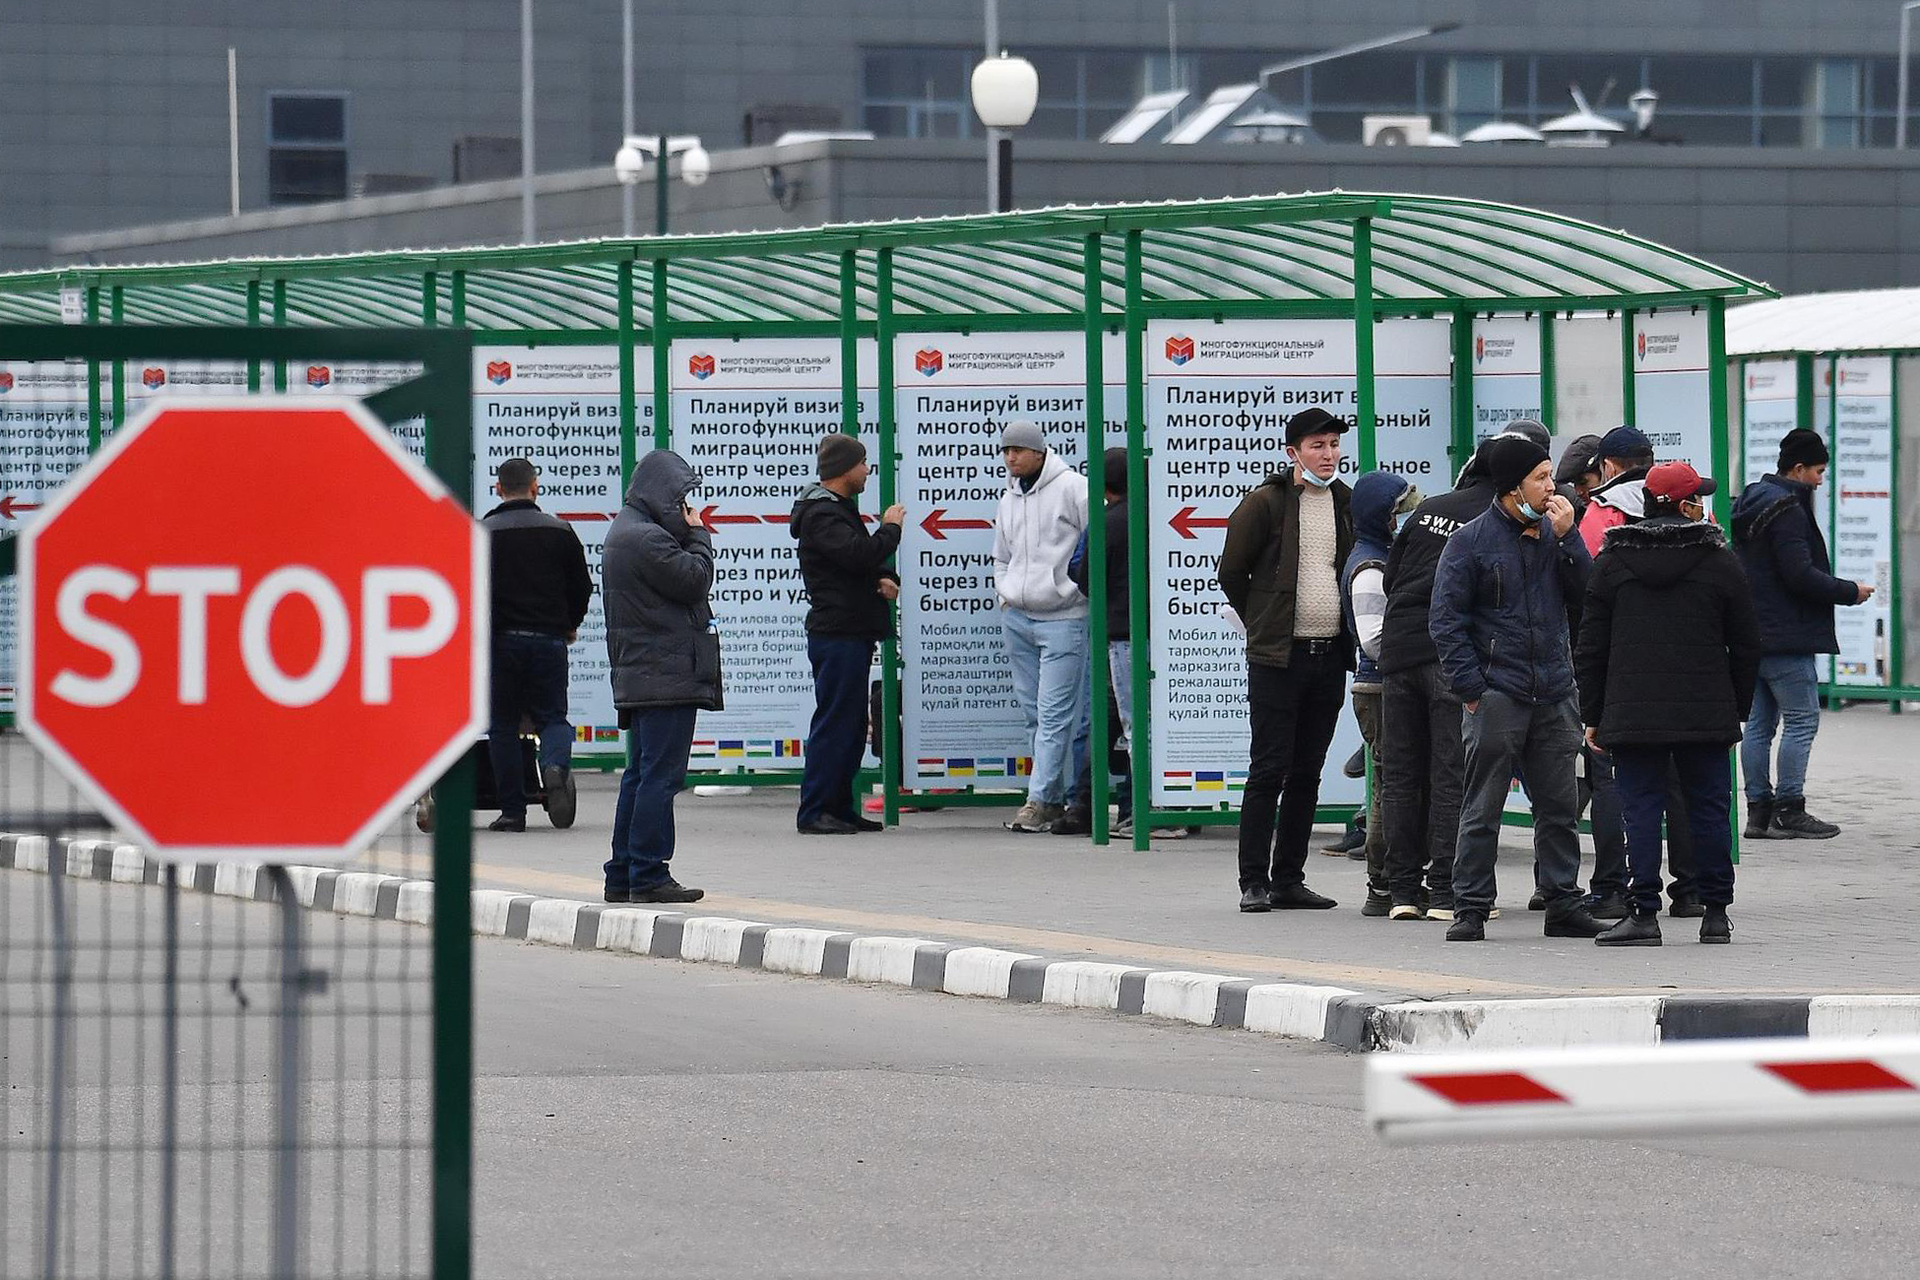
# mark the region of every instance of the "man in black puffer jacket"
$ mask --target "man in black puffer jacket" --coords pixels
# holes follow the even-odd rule
[[[792,510],[790,526],[810,603],[806,624],[808,654],[816,689],[816,706],[807,740],[796,827],[803,834],[832,835],[881,830],[882,824],[861,817],[855,809],[854,788],[866,735],[869,681],[875,645],[892,633],[891,605],[899,592],[899,578],[889,565],[899,544],[904,510],[898,503],[886,508],[875,531],[868,533],[857,506],[870,471],[864,446],[852,436],[836,433],[824,437],[817,446],[817,482],[801,493]]]
[[[708,598],[715,575],[711,537],[687,500],[701,479],[683,459],[669,450],[656,450],[640,459],[621,511],[615,517],[604,543],[602,584],[615,708],[631,734],[629,764],[623,773],[606,874],[606,902],[693,902],[704,893],[678,884],[669,872],[675,844],[673,800],[684,784],[698,709],[719,710],[722,704],[719,640]]]
[[[1682,461],[1653,466],[1646,478],[1647,518],[1609,530],[1586,595],[1576,659],[1582,714],[1589,743],[1612,756],[1626,827],[1632,876],[1632,913],[1596,940],[1601,945],[1659,945],[1661,827],[1670,769],[1680,777],[1693,844],[1699,897],[1705,908],[1700,940],[1721,943],[1731,940],[1727,914],[1734,888],[1731,842],[1732,779],[1729,753],[1752,706],[1761,644],[1747,578],[1718,528],[1704,520],[1703,500],[1716,486]]]

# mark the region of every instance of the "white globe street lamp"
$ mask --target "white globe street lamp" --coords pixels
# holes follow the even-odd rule
[[[1012,138],[1006,131],[1025,126],[1031,119],[1037,104],[1038,80],[1036,69],[1026,58],[1010,56],[1003,50],[999,56],[983,60],[974,68],[971,78],[971,99],[976,115],[989,130],[997,131],[996,162],[998,173],[998,208],[1003,212],[1012,209]]]

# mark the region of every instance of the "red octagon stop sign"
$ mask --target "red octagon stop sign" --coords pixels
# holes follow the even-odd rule
[[[483,532],[456,500],[353,401],[254,397],[244,401],[167,401],[124,429],[63,488],[20,542],[19,715],[27,734],[119,825],[167,857],[242,856],[258,861],[338,860],[356,852],[464,751],[485,722],[487,555]]]

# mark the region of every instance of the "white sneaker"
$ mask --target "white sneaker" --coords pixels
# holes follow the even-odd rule
[[[1117,820],[1112,826],[1109,833],[1111,837],[1131,837],[1133,833],[1133,823],[1131,817]]]
[[[1425,914],[1419,906],[1408,904],[1400,904],[1390,907],[1389,918],[1395,920],[1414,920],[1421,919]]]
[[[1053,822],[1063,814],[1062,806],[1052,806],[1030,801],[1021,806],[1012,819],[1003,824],[1006,830],[1021,833],[1044,833],[1049,831]]]

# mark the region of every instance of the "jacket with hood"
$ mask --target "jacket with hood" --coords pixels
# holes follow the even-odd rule
[[[1743,489],[1732,512],[1734,546],[1749,579],[1764,653],[1771,655],[1838,653],[1834,607],[1858,603],[1858,584],[1832,575],[1827,546],[1813,514],[1814,487],[1770,474]]]
[[[1591,555],[1598,555],[1610,530],[1643,518],[1645,511],[1645,481],[1649,467],[1634,467],[1589,491],[1587,506],[1579,520],[1579,532]]]
[[[820,483],[803,490],[793,507],[789,525],[810,603],[805,625],[808,634],[881,642],[892,634],[891,606],[878,590],[882,579],[899,580],[888,566],[901,540],[900,526],[882,522],[870,533],[859,514],[857,498],[843,497]]]
[[[1489,507],[1493,499],[1493,483],[1480,471],[1478,454],[1463,470],[1454,491],[1423,500],[1405,521],[1393,543],[1383,578],[1388,597],[1378,665],[1385,675],[1413,669],[1439,660],[1429,627],[1434,580],[1442,553],[1451,537]]]
[[[1249,661],[1266,666],[1287,667],[1292,655],[1299,563],[1299,487],[1291,465],[1282,468],[1246,494],[1230,517],[1217,570],[1218,585],[1245,625]],[[1336,553],[1331,567],[1338,573],[1353,548],[1352,491],[1342,480],[1331,483],[1336,523]],[[1348,669],[1353,667],[1353,636],[1343,623],[1340,640]]]
[[[1429,626],[1447,686],[1464,703],[1476,702],[1491,688],[1521,702],[1539,706],[1569,698],[1574,688],[1568,609],[1585,592],[1592,561],[1576,530],[1561,538],[1547,519],[1537,523],[1537,536],[1527,536],[1526,526],[1495,502],[1451,538],[1445,546],[1435,580]]]
[[[1583,722],[1594,729],[1601,746],[1731,745],[1739,740],[1752,703],[1761,651],[1747,579],[1720,530],[1710,523],[1662,514],[1612,530],[1594,567],[1585,602],[1576,659]]]
[[[709,594],[715,576],[712,541],[705,529],[689,528],[682,513],[687,497],[701,479],[683,459],[668,450],[655,450],[640,459],[623,506],[611,524],[603,547],[602,578],[608,651],[615,707],[623,709],[692,705],[709,711],[722,709],[719,635],[713,630]]]
[[[1088,519],[1088,481],[1049,449],[1040,472],[1030,487],[1011,477],[997,507],[994,544],[994,587],[1003,605],[1047,620],[1085,617],[1088,601],[1069,577],[1069,563]]]
[[[1386,603],[1383,583],[1385,567],[1393,544],[1392,516],[1411,486],[1407,480],[1396,473],[1376,471],[1360,476],[1353,487],[1351,507],[1355,543],[1347,557],[1341,575],[1342,605],[1347,629],[1354,638],[1359,652],[1352,686],[1360,692],[1377,691],[1382,677],[1378,664]]]

